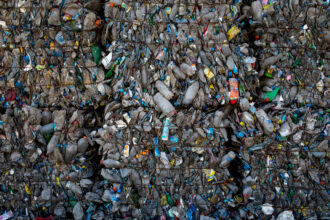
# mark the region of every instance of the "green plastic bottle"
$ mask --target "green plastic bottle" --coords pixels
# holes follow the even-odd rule
[[[165,193],[166,195],[167,201],[170,206],[174,206],[174,202],[172,198],[171,199],[171,195],[167,192]]]
[[[292,201],[294,194],[294,192],[292,188],[289,190],[289,195],[290,201]]]
[[[93,45],[92,47],[91,45],[91,49],[94,60],[94,62],[98,65],[101,59],[101,51],[99,47],[97,45]]]
[[[241,83],[239,85],[239,92],[240,96],[244,96],[244,89]]]
[[[115,66],[114,64],[106,74],[106,78],[108,78],[112,77],[114,73]]]
[[[265,165],[263,161],[260,161],[261,169],[265,169]]]
[[[293,122],[296,124],[298,121],[298,116],[295,112],[292,117]]]
[[[51,139],[52,135],[53,134],[45,134],[44,137],[47,144],[48,144]]]
[[[74,207],[77,203],[77,201],[74,197],[70,197],[69,199],[71,207]]]
[[[301,59],[299,58],[293,63],[293,67],[298,67],[296,66],[300,65]]]
[[[269,70],[267,70],[264,75],[269,78],[273,78],[273,75],[272,74],[267,71]]]
[[[155,14],[150,14],[149,17],[149,22],[153,27],[155,24],[153,19],[154,15]]]
[[[276,88],[272,91],[268,92],[267,91],[264,97],[264,100],[268,102],[271,102],[277,95],[280,89],[280,86]]]

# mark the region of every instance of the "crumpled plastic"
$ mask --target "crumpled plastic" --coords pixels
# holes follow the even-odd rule
[[[328,218],[329,148],[328,144],[329,128],[329,49],[330,35],[328,17],[329,2],[325,1],[180,1],[176,0],[165,4],[158,1],[143,2],[115,0],[109,1],[90,0],[78,1],[34,1],[8,0],[0,3],[1,48],[0,81],[0,162],[2,166],[0,178],[0,218],[35,219],[116,219],[124,218],[139,219],[158,218],[162,219],[269,219]]]

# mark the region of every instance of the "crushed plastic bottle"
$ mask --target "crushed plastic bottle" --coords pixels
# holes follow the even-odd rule
[[[50,1],[10,0],[0,2],[0,88],[0,161],[1,165],[0,198],[0,219],[222,219],[329,219],[329,117],[330,59],[329,1],[271,1],[267,0],[245,1],[124,1],[118,0]]]

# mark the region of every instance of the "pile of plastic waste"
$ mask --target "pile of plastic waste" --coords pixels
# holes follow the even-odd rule
[[[65,0],[7,0],[0,3],[0,220],[13,219],[51,220],[56,219],[199,219],[203,220],[222,219],[326,219],[330,218],[329,184],[330,172],[329,159],[330,37],[330,2],[321,0],[300,1],[258,0],[139,1]]]

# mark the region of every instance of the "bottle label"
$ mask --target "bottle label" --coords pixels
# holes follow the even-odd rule
[[[167,118],[166,117],[163,130],[162,135],[162,140],[163,140],[167,141],[169,137],[169,127],[168,129],[169,123],[169,119]]]
[[[235,104],[238,100],[239,94],[239,88],[237,79],[233,78],[230,78],[229,81],[230,94],[229,97],[231,104]]]
[[[240,33],[240,29],[236,26],[232,26],[234,27],[231,27],[229,31],[227,33],[228,39],[229,41],[235,37],[236,35]]]
[[[214,73],[208,68],[205,68],[204,71],[204,73],[208,79],[212,79],[214,77]]]
[[[112,59],[112,52],[110,53],[105,57],[102,59],[102,63],[105,68],[107,68],[110,63]]]
[[[124,152],[123,153],[124,157],[129,157],[129,147],[130,149],[129,145],[125,145],[124,148]]]

